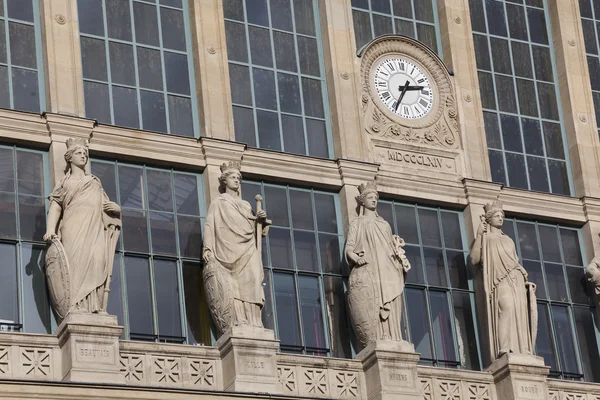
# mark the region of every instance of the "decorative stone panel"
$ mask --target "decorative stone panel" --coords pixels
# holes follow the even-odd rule
[[[144,355],[126,354],[121,354],[120,359],[120,364],[121,366],[120,371],[124,375],[126,383],[131,384],[142,384],[145,380],[145,375],[144,371],[145,365],[145,359]]]
[[[461,387],[460,382],[455,381],[437,380],[438,387],[437,387],[441,400],[462,400],[461,393]]]
[[[335,372],[333,387],[334,391],[334,396],[338,398],[359,398],[358,374],[355,372],[339,371]]]
[[[278,374],[279,386],[278,386],[281,393],[286,394],[297,394],[297,381],[296,368],[291,366],[278,366],[277,370]]]
[[[151,384],[166,385],[182,385],[181,358],[168,357],[162,356],[152,356],[152,367]]]
[[[469,383],[467,391],[468,400],[492,400],[491,394],[491,390],[490,385],[478,383]]]
[[[53,373],[53,362],[51,349],[43,348],[20,348],[20,359],[21,375],[28,378],[32,378],[44,380],[48,380],[52,379]]]
[[[302,383],[300,393],[301,396],[305,395],[313,397],[325,397],[329,396],[329,387],[328,383],[327,370],[316,368],[301,368]]]
[[[206,389],[216,389],[216,369],[214,360],[189,359],[189,371],[190,383],[195,387]]]
[[[9,347],[0,347],[0,377],[5,377],[9,375],[10,374],[11,364],[11,348]]]
[[[426,400],[433,400],[432,382],[431,379],[424,378],[420,378],[419,380],[420,384],[421,392],[423,395],[423,399]]]

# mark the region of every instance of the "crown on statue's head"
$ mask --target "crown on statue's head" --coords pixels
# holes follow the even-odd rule
[[[88,140],[83,138],[70,138],[66,140],[66,145],[68,150],[69,149],[75,146],[81,146],[87,149],[89,146]]]
[[[224,174],[233,170],[236,170],[238,173],[241,169],[241,162],[237,161],[232,161],[228,163],[223,163],[220,168],[222,174]]]
[[[359,204],[363,204],[364,199],[366,198],[367,194],[371,193],[375,193],[378,194],[376,181],[370,181],[365,184],[359,184],[358,188],[360,195],[356,197],[356,201],[357,200]]]
[[[492,203],[488,203],[484,205],[484,209],[486,216],[490,217],[495,213],[499,211],[503,211],[502,204],[499,200],[496,200]]]

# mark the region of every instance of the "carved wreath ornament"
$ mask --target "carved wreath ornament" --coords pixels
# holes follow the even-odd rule
[[[383,139],[420,145],[426,145],[448,149],[459,149],[459,130],[455,98],[448,71],[443,63],[435,53],[426,46],[412,38],[396,35],[386,35],[375,39],[360,51],[362,84],[361,107],[366,132],[369,136]],[[374,85],[374,64],[385,57],[390,57],[396,55],[408,59],[432,76],[430,84],[435,94],[435,100],[431,111],[423,118],[412,120],[398,117],[382,104],[377,97]]]

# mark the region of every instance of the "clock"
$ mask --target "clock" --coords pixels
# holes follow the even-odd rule
[[[434,87],[430,78],[421,66],[409,59],[398,56],[387,56],[379,59],[372,66],[373,71],[372,78],[377,97],[386,108],[394,114],[404,119],[411,120],[417,120],[426,117],[432,110],[435,98]]]

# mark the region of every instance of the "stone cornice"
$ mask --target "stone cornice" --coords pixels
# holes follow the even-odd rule
[[[468,201],[474,203],[484,204],[497,198],[502,189],[502,185],[498,183],[468,178],[465,178],[461,181],[463,182],[465,194]]]
[[[96,121],[88,119],[67,115],[49,113],[45,113],[41,115],[45,120],[48,131],[54,142],[56,136],[67,137],[65,138],[74,137],[88,139],[92,137],[93,130],[96,125]]]
[[[467,205],[463,184],[458,180],[439,179],[401,172],[389,169],[381,169],[377,175],[378,189],[379,193],[384,196],[387,194],[399,196],[417,201],[448,205],[462,207]]]
[[[587,220],[580,199],[573,197],[508,188],[503,188],[500,194],[500,200],[503,204],[505,212],[520,216],[525,216],[529,218],[541,218],[547,221],[564,222],[572,224],[583,224]]]
[[[39,114],[35,114],[8,110],[0,110],[0,137],[11,141],[27,143],[36,143],[48,146],[51,142],[48,128],[44,119]]]
[[[371,181],[376,178],[379,168],[379,164],[377,164],[347,159],[338,159],[337,162],[339,172],[343,185],[350,185],[357,186],[367,181]]]
[[[240,162],[244,153],[246,146],[245,144],[229,141],[228,140],[205,137],[199,139],[202,148],[202,152],[204,156],[204,159],[207,165],[220,165],[225,162],[229,162],[233,161]]]
[[[583,211],[587,220],[591,220],[596,222],[600,222],[600,198],[586,196],[581,198],[581,201],[583,205]]]

